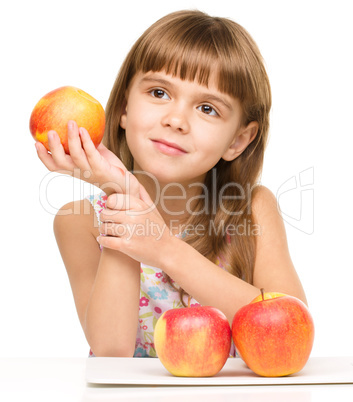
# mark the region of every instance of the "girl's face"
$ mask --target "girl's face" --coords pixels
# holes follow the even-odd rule
[[[207,87],[199,84],[195,81],[189,81],[161,72],[139,73],[135,76],[130,85],[127,95],[127,102],[125,111],[121,118],[120,126],[126,130],[127,143],[134,159],[134,171],[140,170],[150,173],[161,183],[168,183],[173,182],[182,183],[203,182],[205,175],[220,159],[231,160],[237,157],[246,147],[256,134],[256,129],[249,132],[241,124],[242,115],[240,102],[236,99],[218,91],[215,81],[211,79]]]

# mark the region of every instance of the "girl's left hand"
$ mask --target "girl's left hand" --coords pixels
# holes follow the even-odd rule
[[[134,259],[147,265],[156,266],[161,266],[163,259],[163,251],[169,250],[167,246],[173,237],[168,227],[150,198],[146,190],[141,185],[140,190],[140,198],[131,195],[114,193],[108,197],[105,210],[100,214],[101,224],[99,228],[101,235],[97,239],[101,246],[120,251]]]

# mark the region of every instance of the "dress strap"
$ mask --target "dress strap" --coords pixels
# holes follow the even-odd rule
[[[101,223],[100,218],[100,214],[105,207],[106,207],[107,195],[102,191],[101,193],[97,194],[93,194],[86,197],[84,198],[86,199],[90,202],[96,214],[99,226]]]

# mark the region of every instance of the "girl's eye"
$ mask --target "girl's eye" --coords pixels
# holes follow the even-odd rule
[[[156,98],[163,99],[170,99],[170,98],[166,92],[164,90],[160,89],[153,89],[151,92],[152,96]]]
[[[205,104],[198,107],[197,109],[206,114],[213,116],[218,116],[218,114],[214,108],[209,105]]]

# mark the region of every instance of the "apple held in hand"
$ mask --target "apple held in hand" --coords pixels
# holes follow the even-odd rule
[[[103,137],[105,126],[105,115],[104,110],[100,103],[88,94],[80,89],[70,86],[65,86],[54,90],[42,97],[33,109],[30,119],[30,131],[35,140],[41,142],[49,151],[47,131],[54,130],[58,133],[66,154],[69,154],[67,134],[67,125],[69,120],[74,120],[79,127],[84,127],[90,135],[94,144],[97,148]]]
[[[215,308],[207,306],[196,306],[198,307],[172,309],[163,313],[156,324],[154,334],[154,342],[157,354],[162,363],[169,372],[176,376],[201,377],[213,376],[221,370],[229,356],[231,344],[231,328],[225,315],[219,310]]]
[[[257,374],[262,376],[273,377],[290,375],[301,370],[305,365],[310,355],[314,339],[314,323],[309,311],[305,304],[297,298],[279,293],[265,293],[261,290],[262,294],[256,298],[249,304],[238,310],[234,317],[232,324],[232,334],[235,345],[240,355],[249,368]]]

